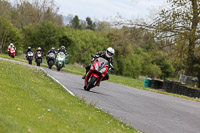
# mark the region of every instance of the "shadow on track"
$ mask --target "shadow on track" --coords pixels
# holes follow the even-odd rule
[[[85,92],[90,93],[102,95],[107,96],[111,96],[103,93],[102,93],[94,91],[89,90],[91,91],[87,91],[81,88],[75,88]]]

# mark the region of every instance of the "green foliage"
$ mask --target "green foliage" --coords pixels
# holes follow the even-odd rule
[[[87,17],[86,19],[87,25],[87,29],[94,30],[96,25],[94,24],[96,23],[93,23],[90,17]]]
[[[147,26],[145,26],[154,31],[154,34],[157,40],[161,42],[166,41],[165,45],[161,45],[160,47],[167,47],[169,48],[165,48],[165,53],[166,52],[172,55],[170,60],[173,60],[176,67],[176,70],[190,76],[196,76],[199,74],[197,74],[199,70],[195,68],[195,64],[200,64],[197,60],[198,56],[196,52],[195,52],[199,45],[199,35],[200,31],[199,27],[200,19],[199,20],[200,11],[199,13],[200,7],[200,1],[198,0],[167,0],[169,7],[162,10],[157,18],[154,19],[154,22]],[[171,68],[170,66],[165,64],[165,66],[167,66]],[[170,69],[169,71],[173,71],[174,70]],[[167,64],[169,64],[168,60],[167,62],[166,60]]]
[[[67,49],[70,56],[71,57],[69,59],[71,63],[75,63],[75,62],[86,65],[90,64],[91,54],[95,54],[99,51],[106,50],[106,49],[108,46],[108,40],[103,36],[102,36],[95,32],[90,30],[72,30],[68,28],[69,29],[66,29],[65,35],[69,43],[68,44]]]
[[[2,51],[0,52],[7,52],[8,45],[12,42],[15,46],[19,48],[20,49],[15,52],[21,51],[20,50],[21,45],[22,47],[21,43],[21,40],[22,38],[20,34],[18,29],[13,26],[4,16],[0,16],[0,44],[2,47]]]
[[[77,15],[75,16],[74,17],[71,22],[71,27],[75,29],[80,29],[81,28],[80,21]]]
[[[36,48],[40,46],[43,50],[45,52],[46,52],[52,47],[57,47],[57,48],[61,45],[63,45],[59,43],[62,42],[64,43],[65,40],[63,36],[62,35],[62,27],[60,27],[53,23],[48,21],[45,21],[40,24],[42,25],[33,25],[25,26],[23,29],[23,33],[25,37],[24,46],[26,49],[29,46],[33,47],[31,48]]]
[[[38,29],[37,34],[37,41],[38,41],[36,45],[37,46],[41,46],[46,53],[51,47],[57,47],[63,44],[59,44],[59,40],[61,36],[61,27],[57,26],[58,25],[51,23],[53,22],[45,21],[43,22],[42,22]]]
[[[174,65],[173,67],[172,61],[166,58],[167,57],[163,52],[159,51],[155,51],[151,52],[151,54],[152,58],[153,56],[153,61],[152,59],[153,64],[154,64],[158,65],[160,69],[162,72],[160,76],[160,78],[164,79],[168,77],[173,76],[175,72]]]

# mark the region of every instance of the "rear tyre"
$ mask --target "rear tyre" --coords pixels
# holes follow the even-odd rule
[[[95,81],[96,83],[97,78],[93,76],[90,80],[90,83],[89,81],[88,85],[85,90],[90,91],[90,90],[94,85]]]

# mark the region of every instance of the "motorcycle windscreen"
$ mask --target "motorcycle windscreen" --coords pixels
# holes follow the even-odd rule
[[[53,53],[49,53],[49,57],[51,58],[55,58],[55,54]]]
[[[97,64],[96,63],[95,68],[97,71],[101,71],[99,70],[104,69],[104,66],[108,65],[108,61],[105,59],[100,57],[99,59],[98,57],[99,65]]]
[[[60,61],[65,61],[65,54],[63,52],[59,52],[57,56],[57,60]]]

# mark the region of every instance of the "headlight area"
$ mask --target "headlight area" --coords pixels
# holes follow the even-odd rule
[[[99,71],[102,73],[104,73],[106,70],[106,68],[104,68]]]
[[[99,66],[98,67],[98,63],[96,63],[95,66],[95,70],[99,71],[98,70]]]

